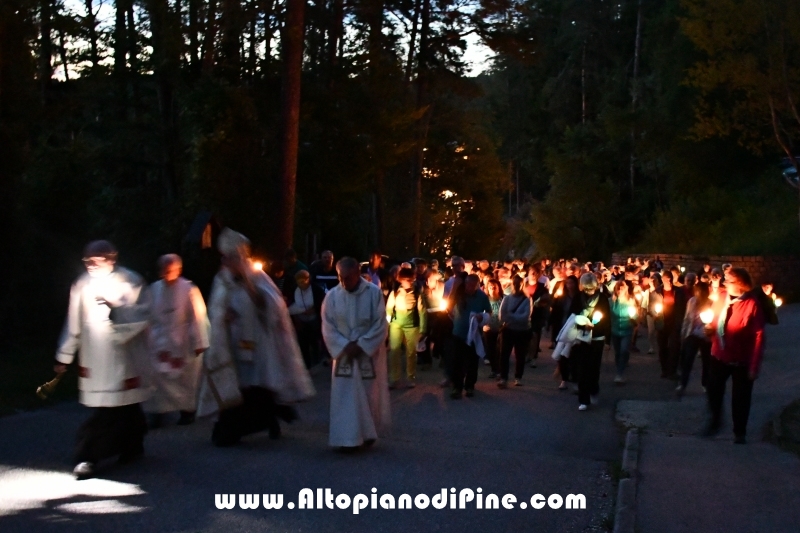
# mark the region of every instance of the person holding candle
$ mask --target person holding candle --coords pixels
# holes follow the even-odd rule
[[[570,311],[574,315],[588,317],[592,323],[586,326],[577,326],[581,329],[591,330],[591,341],[587,343],[579,342],[572,349],[570,358],[574,358],[577,366],[578,380],[579,411],[587,411],[589,404],[598,404],[600,370],[605,339],[611,334],[611,315],[608,298],[599,291],[599,283],[594,273],[584,273],[580,279],[580,293],[573,299]]]
[[[627,283],[619,282],[615,284],[609,304],[611,321],[611,344],[615,353],[615,360],[617,372],[614,382],[620,385],[626,383],[623,375],[628,363],[630,355],[630,345],[634,327],[639,313],[635,299],[630,297]]]
[[[555,339],[570,316],[570,310],[573,300],[579,295],[579,284],[578,279],[574,276],[570,275],[564,280],[563,287],[555,292],[555,297],[552,304],[552,310],[551,319],[554,330],[553,339]],[[567,382],[577,383],[577,371],[574,358],[569,357],[560,357],[558,360],[558,366],[562,381],[559,386],[559,390],[567,390]]]
[[[661,297],[662,310],[657,318],[658,353],[662,371],[661,378],[676,379],[680,349],[680,324],[685,314],[686,304],[685,294],[683,290],[673,285],[673,277],[671,272],[665,271],[661,277],[661,285],[656,291]]]
[[[713,302],[709,298],[710,291],[707,283],[699,282],[694,285],[694,296],[688,301],[685,317],[682,324],[681,333],[682,342],[681,361],[681,374],[680,383],[675,391],[679,397],[683,395],[687,386],[697,352],[701,354],[702,367],[701,382],[705,392],[708,385],[709,362],[711,354],[711,343],[705,332],[705,328],[713,319],[714,315],[712,307]]]
[[[765,320],[763,311],[752,291],[752,282],[749,274],[744,268],[731,268],[725,276],[726,297],[719,300],[715,309],[715,319],[705,331],[712,337],[711,356],[709,370],[708,400],[710,413],[710,421],[704,432],[704,436],[717,435],[721,426],[722,405],[728,377],[732,378],[732,391],[731,408],[733,421],[734,443],[744,444],[754,381],[758,377],[765,347]]]
[[[530,340],[532,303],[531,299],[522,288],[526,280],[516,275],[513,280],[513,292],[502,301],[499,317],[503,325],[501,345],[500,368],[500,378],[497,384],[499,388],[507,388],[510,357],[512,349],[515,354],[515,386],[520,386],[524,370],[525,360]]]
[[[492,311],[491,310],[489,322],[483,326],[483,335],[486,358],[491,366],[490,378],[497,378],[500,373],[500,363],[498,345],[502,323],[500,319],[500,310],[504,296],[500,282],[496,279],[490,278],[487,284],[487,293]]]

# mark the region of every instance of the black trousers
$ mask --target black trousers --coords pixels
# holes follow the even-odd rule
[[[590,343],[579,343],[573,347],[570,358],[575,358],[575,363],[577,367],[579,394],[579,403],[589,405],[591,396],[599,394],[599,381],[604,345],[606,344],[601,340],[594,340]]]
[[[453,389],[456,391],[469,390],[473,390],[477,381],[478,367],[478,357],[474,346],[467,345],[465,341],[456,336],[452,336],[452,348],[453,358],[452,373]]]
[[[77,439],[74,460],[75,464],[86,462],[96,463],[101,460],[119,455],[135,455],[143,452],[143,443],[144,437],[147,432],[147,423],[140,403],[116,407],[100,407],[92,408],[92,414],[87,421],[82,424],[77,433]]]
[[[510,355],[513,348],[515,354],[515,379],[521,379],[524,371],[526,358],[531,337],[529,330],[518,331],[516,330],[504,329],[502,332],[502,344],[500,360],[500,371],[501,379],[508,380],[509,372]]]
[[[711,425],[717,429],[721,424],[722,408],[728,377],[732,378],[732,391],[731,406],[734,436],[746,436],[746,429],[750,411],[752,392],[754,382],[749,377],[748,367],[727,364],[711,356],[709,364],[709,384],[707,390],[707,395],[711,416]]]
[[[680,354],[680,330],[673,324],[669,324],[657,332],[658,354],[662,372],[662,377],[671,377],[675,375],[677,371]]]
[[[298,342],[306,367],[310,368],[318,363],[321,359],[320,347],[321,333],[321,326],[319,320],[315,320],[311,322],[304,322],[296,319],[294,322]]]
[[[708,387],[708,370],[711,348],[711,341],[707,339],[694,336],[690,336],[683,341],[681,348],[681,384],[684,388],[687,386],[697,352],[699,351],[701,355],[702,366],[701,383],[703,387]]]
[[[243,404],[221,411],[212,433],[212,442],[218,446],[230,446],[238,443],[241,437],[266,430],[270,431],[270,437],[275,438],[280,436],[279,418],[289,422],[296,420],[296,413],[292,407],[275,404],[273,392],[261,387],[248,387],[242,389]]]
[[[500,374],[500,357],[501,349],[499,346],[500,331],[488,331],[483,332],[484,346],[486,354],[486,359],[489,360],[492,373],[496,374]]]
[[[558,358],[558,366],[559,372],[563,381],[572,382],[577,382],[577,371],[574,357],[562,357],[564,356]]]

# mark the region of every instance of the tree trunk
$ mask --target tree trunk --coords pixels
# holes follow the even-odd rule
[[[96,71],[99,64],[99,55],[97,42],[96,21],[96,15],[93,9],[93,0],[85,0],[86,14],[86,22],[89,36],[90,54],[92,65],[92,72]]]
[[[418,30],[418,22],[420,14],[421,4],[421,0],[415,0],[411,32],[409,40],[409,46],[406,65],[405,78],[407,84],[410,83],[413,67],[414,54],[416,46],[416,41]]]
[[[47,100],[47,92],[53,72],[52,61],[52,55],[53,51],[52,42],[52,0],[41,0],[40,7],[40,40],[39,63],[39,76],[42,98],[43,102]]]
[[[638,0],[638,8],[633,69],[632,86],[632,113],[635,113],[637,108],[639,92],[638,81],[640,58],[641,42],[642,14],[642,0]],[[635,170],[636,158],[635,154],[636,132],[635,124],[631,128],[631,145],[630,166],[629,170],[630,176],[630,190],[631,200],[634,196],[635,186]]]
[[[422,240],[421,231],[422,205],[422,173],[424,165],[424,150],[431,110],[427,109],[420,120],[417,135],[417,147],[416,160],[413,166],[414,197],[414,219],[412,248],[415,255],[419,255]],[[427,106],[429,83],[429,40],[430,22],[431,0],[423,0],[421,18],[420,46],[418,57],[417,100],[417,109],[422,110]]]
[[[189,28],[189,44],[190,68],[191,72],[195,75],[199,72],[200,67],[199,50],[199,16],[198,3],[202,0],[189,0],[188,8]]]
[[[208,13],[202,47],[202,55],[203,59],[202,72],[207,75],[213,71],[214,66],[215,46],[215,42],[218,29],[217,12],[217,4],[218,0],[209,0],[208,5]]]
[[[128,0],[126,13],[127,19],[127,26],[128,60],[130,64],[130,68],[127,76],[131,95],[131,102],[130,109],[132,113],[132,117],[136,118],[138,112],[139,92],[138,73],[139,75],[138,54],[138,35],[134,17],[133,2]]]
[[[224,78],[234,84],[239,81],[241,73],[241,62],[240,47],[243,17],[240,0],[221,0],[221,34],[219,68]]]
[[[297,164],[299,144],[299,131],[301,84],[304,38],[304,20],[305,0],[287,0],[285,22],[282,34],[283,68],[282,93],[282,117],[280,182],[278,230],[275,246],[278,253],[283,253],[292,246],[294,230]]]
[[[335,71],[338,66],[339,48],[339,44],[343,34],[344,6],[343,0],[332,0],[332,11],[331,26],[329,32],[329,46],[328,50],[329,58],[328,62],[332,71]]]
[[[70,80],[68,70],[69,66],[67,58],[67,53],[65,45],[65,40],[63,30],[59,29],[57,33],[59,38],[59,53],[64,71],[65,80],[68,81]]]
[[[586,101],[586,69],[585,65],[586,57],[586,42],[584,41],[582,50],[581,69],[581,96],[582,100],[581,104],[582,114],[582,124],[586,124],[586,110],[587,106]]]

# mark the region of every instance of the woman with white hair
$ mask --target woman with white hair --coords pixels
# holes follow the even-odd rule
[[[599,283],[594,273],[586,273],[581,276],[579,288],[581,292],[573,300],[570,312],[578,316],[584,316],[590,320],[590,324],[578,328],[591,330],[591,341],[587,343],[579,343],[574,346],[570,356],[576,360],[578,377],[579,411],[587,411],[589,404],[598,404],[600,370],[605,340],[611,334],[610,311],[608,299],[598,288]]]

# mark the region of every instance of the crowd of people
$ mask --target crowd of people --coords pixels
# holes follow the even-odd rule
[[[244,435],[267,430],[271,438],[280,438],[280,420],[292,422],[297,416],[293,406],[315,395],[308,369],[319,364],[331,366],[330,445],[347,451],[371,446],[391,423],[390,390],[416,387],[418,372],[431,370],[436,360],[443,374],[441,383],[453,400],[474,396],[482,363],[500,390],[509,387],[513,355],[513,386],[522,386],[526,367],[535,368],[547,335],[560,378],[559,389],[577,392],[579,412],[599,402],[601,366],[605,348],[613,349],[617,386],[624,385],[631,352],[658,353],[662,378],[676,381],[676,395],[683,395],[699,354],[702,387],[707,394],[710,414],[705,436],[719,432],[726,382],[731,377],[734,442],[744,444],[752,390],[764,352],[766,323],[777,323],[776,307],[781,303],[768,284],[755,288],[747,271],[728,264],[691,273],[677,265],[667,269],[659,259],[634,258],[615,266],[571,260],[468,261],[464,259],[392,261],[375,250],[364,264],[348,256],[337,261],[329,250],[307,267],[292,250],[264,270],[251,257],[248,239],[226,228],[217,240],[222,263],[210,293],[208,308],[195,284],[181,277],[181,258],[171,253],[158,260],[162,279],[148,287],[138,275],[116,264],[117,250],[106,240],[87,244],[83,259],[87,270],[72,286],[68,315],[54,370],[62,374],[78,355],[80,401],[94,410],[79,430],[74,472],[80,479],[93,476],[97,462],[116,455],[123,463],[141,457],[146,429],[161,427],[164,413],[180,412],[178,424],[191,424],[197,416],[217,416],[211,439],[216,446],[234,446]]]

